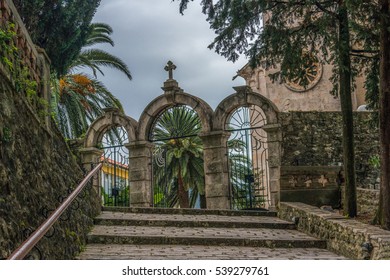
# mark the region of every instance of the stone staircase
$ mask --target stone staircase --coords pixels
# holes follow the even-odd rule
[[[297,231],[294,224],[277,218],[275,212],[214,210],[178,209],[128,208],[105,208],[101,214],[95,220],[95,226],[89,234],[86,249],[80,254],[79,259],[103,259],[107,260],[122,259],[259,259],[342,259],[344,258],[326,250],[326,241],[319,240]]]

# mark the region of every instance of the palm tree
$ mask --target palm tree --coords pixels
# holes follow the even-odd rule
[[[90,124],[98,117],[103,114],[103,108],[111,107],[115,107],[123,110],[121,103],[101,82],[86,74],[68,74],[59,79],[52,77],[52,107],[54,110],[57,123],[64,137],[69,139],[79,137],[87,130]]]
[[[108,67],[119,70],[127,76],[130,81],[132,78],[131,74],[126,64],[119,58],[110,54],[107,52],[99,49],[91,48],[90,47],[97,44],[102,43],[107,43],[114,47],[114,43],[110,36],[113,31],[111,27],[107,24],[103,23],[92,23],[90,26],[90,31],[83,49],[81,51],[76,60],[72,63],[68,72],[72,72],[81,68],[88,68],[92,71],[94,76],[96,77],[98,72],[104,76],[103,70],[102,72],[101,67]]]
[[[156,163],[154,163],[154,176],[155,190],[165,185],[167,191],[166,194],[157,194],[157,198],[161,200],[165,198],[169,207],[175,207],[177,204],[181,208],[185,208],[194,207],[199,195],[202,209],[206,207],[205,202],[205,189],[203,159],[203,145],[198,135],[201,129],[200,119],[193,110],[185,106],[176,106],[165,111],[158,120],[154,129],[152,139],[155,143],[159,151],[163,152],[164,156],[163,168],[158,168]]]
[[[52,75],[51,83],[52,91],[52,106],[56,121],[65,138],[75,138],[79,137],[86,132],[90,123],[103,113],[103,108],[114,107],[123,110],[122,106],[118,99],[97,79],[97,73],[104,75],[101,67],[108,67],[116,69],[125,74],[130,81],[132,79],[131,74],[126,64],[120,59],[104,51],[90,47],[99,43],[107,43],[114,46],[114,43],[110,37],[112,29],[109,25],[102,23],[91,23],[89,30],[89,35],[84,46],[79,55],[73,62],[64,76],[57,78],[55,74]],[[92,71],[92,75],[77,72],[82,68],[86,68]]]

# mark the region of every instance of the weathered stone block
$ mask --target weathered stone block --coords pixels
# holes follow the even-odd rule
[[[228,197],[229,195],[229,189],[227,185],[219,184],[217,183],[210,186],[210,187],[206,189],[206,194],[207,198],[212,197]]]
[[[292,203],[281,202],[280,207],[279,216],[286,220],[292,220],[293,217],[298,218],[298,229],[304,232],[321,239],[327,240],[329,249],[352,259],[390,259],[390,232],[371,225],[364,224],[353,219],[349,219],[342,216],[337,213],[322,210],[316,207],[301,203]],[[366,243],[372,244],[373,248],[371,252],[365,251],[362,245]]]

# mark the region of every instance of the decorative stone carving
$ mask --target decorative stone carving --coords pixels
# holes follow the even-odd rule
[[[323,186],[321,187],[326,187],[326,186],[329,182],[329,180],[324,176],[326,175],[321,175],[319,179],[318,178],[318,183],[319,183]]]
[[[297,186],[298,182],[297,178],[295,176],[291,176],[289,181],[288,181],[291,187],[294,188]]]

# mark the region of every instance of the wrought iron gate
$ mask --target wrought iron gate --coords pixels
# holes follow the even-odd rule
[[[104,206],[121,206],[125,207],[130,205],[129,172],[128,163],[129,165],[129,154],[127,149],[123,144],[128,142],[128,135],[124,128],[120,127],[117,127],[110,130],[103,136],[102,145],[104,152],[101,159],[104,162],[101,173],[101,186],[102,202]]]
[[[269,183],[268,155],[267,140],[267,134],[262,128],[266,123],[266,119],[261,109],[256,106],[250,106],[248,107],[241,107],[234,112],[226,123],[226,130],[232,133],[227,143],[227,147],[229,160],[230,191],[231,195],[231,205],[232,209],[251,209],[268,208],[270,200]]]
[[[153,180],[152,187],[154,207],[179,207],[180,203],[180,184],[186,183],[189,188],[188,198],[190,207],[200,208],[200,195],[204,193],[203,149],[203,146],[198,135],[201,129],[201,122],[196,112],[191,108],[185,105],[178,105],[167,109],[160,114],[155,120],[149,138],[155,145],[153,153],[152,174]],[[182,172],[185,168],[189,178],[179,178],[178,174]],[[181,157],[189,159],[184,166],[180,162]]]

